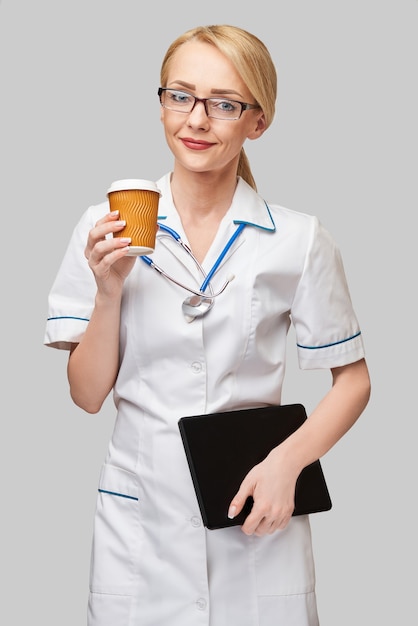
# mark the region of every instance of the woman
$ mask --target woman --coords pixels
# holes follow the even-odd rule
[[[199,624],[214,626],[314,626],[318,624],[309,516],[293,516],[295,481],[303,468],[326,453],[352,426],[368,403],[370,384],[359,326],[353,310],[338,249],[315,217],[268,204],[258,195],[243,147],[244,141],[258,139],[273,121],[276,93],[276,72],[268,51],[258,38],[239,28],[224,25],[199,28],[186,32],[169,47],[162,65],[159,95],[165,138],[174,158],[173,170],[156,182],[161,191],[159,221],[179,233],[209,277],[209,293],[217,292],[234,277],[204,316],[185,315],[181,304],[189,292],[162,276],[141,260],[127,255],[130,240],[110,236],[124,228],[117,214],[110,213],[107,202],[89,208],[78,223],[52,289],[45,344],[70,351],[68,377],[73,401],[87,412],[96,413],[112,389],[117,410],[116,423],[100,478],[93,544],[88,626],[195,626]],[[328,368],[332,374],[332,387],[301,427],[248,474],[230,505],[229,517],[237,516],[248,496],[254,496],[253,508],[242,526],[207,531],[202,523],[178,429],[178,419],[183,416],[280,403],[285,366],[286,335],[292,320],[296,331],[300,368]],[[153,260],[189,289],[200,289],[202,272],[170,235],[157,239]]]

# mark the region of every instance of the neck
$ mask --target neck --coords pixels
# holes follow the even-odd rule
[[[231,205],[237,182],[236,167],[229,172],[223,171],[219,173],[210,172],[198,173],[188,171],[176,166],[172,174],[171,185],[173,200],[180,218],[190,246],[199,262],[203,262],[209,248],[215,236],[221,221]]]
[[[172,176],[171,185],[173,200],[181,219],[185,222],[193,222],[211,220],[220,221],[230,207],[237,183],[237,177],[235,168],[230,171],[212,172],[191,172],[175,166]]]

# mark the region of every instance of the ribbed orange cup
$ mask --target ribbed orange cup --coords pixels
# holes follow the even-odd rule
[[[110,211],[119,210],[119,219],[126,221],[126,225],[119,233],[114,233],[114,237],[131,237],[131,244],[128,254],[132,256],[151,254],[154,250],[157,230],[157,223],[159,200],[161,193],[154,182],[141,179],[125,179],[113,182],[107,192],[109,201]]]

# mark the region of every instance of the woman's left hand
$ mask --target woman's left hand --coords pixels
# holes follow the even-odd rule
[[[300,471],[291,471],[288,464],[283,460],[279,447],[273,450],[264,461],[253,467],[243,480],[239,490],[231,502],[229,510],[229,516],[234,517],[241,511],[248,497],[252,496],[254,503],[251,511],[242,526],[242,531],[248,535],[254,534],[258,536],[266,535],[285,528],[291,518],[294,508],[295,484]]]

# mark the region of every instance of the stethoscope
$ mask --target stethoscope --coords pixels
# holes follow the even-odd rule
[[[245,223],[240,223],[226,244],[216,260],[213,266],[207,274],[206,273],[188,245],[182,240],[180,235],[173,229],[165,225],[158,222],[158,229],[163,232],[158,238],[173,238],[183,248],[193,261],[204,279],[198,291],[190,288],[182,283],[178,281],[166,272],[149,257],[145,255],[138,257],[164,277],[192,294],[184,299],[182,306],[182,310],[186,320],[189,323],[196,319],[205,316],[213,306],[216,297],[221,294],[235,277],[234,275],[230,275],[219,291],[215,293],[210,282],[213,276],[227,253],[246,225]],[[205,293],[206,289],[209,289],[209,294]]]

